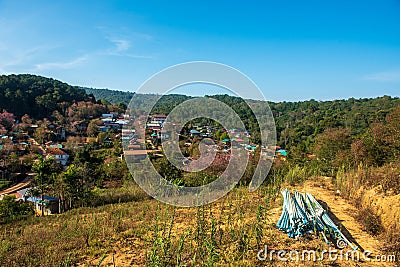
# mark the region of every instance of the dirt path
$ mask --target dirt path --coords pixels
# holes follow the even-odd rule
[[[340,225],[336,222],[340,222],[345,229],[341,229],[347,238],[346,229],[350,235],[350,241],[354,241],[361,251],[368,251],[372,253],[370,255],[371,261],[362,262],[353,266],[395,266],[387,262],[380,262],[376,260],[376,256],[385,255],[380,249],[384,243],[365,232],[362,226],[355,218],[358,211],[355,207],[342,197],[336,195],[333,186],[329,177],[325,177],[318,181],[307,181],[301,186],[296,186],[293,188],[288,188],[292,190],[295,189],[302,193],[306,192],[310,193],[319,201],[325,202],[328,206],[331,213],[333,213],[335,224]],[[277,221],[281,213],[281,207],[278,207],[271,210],[272,220]],[[352,263],[343,263],[343,266],[352,266]],[[346,250],[351,248],[347,247]]]

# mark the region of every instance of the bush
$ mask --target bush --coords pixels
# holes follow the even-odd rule
[[[374,236],[376,236],[383,232],[384,229],[382,225],[380,217],[376,214],[375,214],[371,208],[362,208],[358,213],[356,219],[362,224],[365,231]]]
[[[20,201],[16,201],[14,196],[11,196],[5,195],[1,201],[0,202],[0,222],[2,223],[6,222],[25,216],[33,215],[34,214],[34,210],[32,204],[27,202]]]
[[[97,189],[92,191],[93,195],[89,206],[95,207],[110,204],[141,201],[150,198],[141,188],[136,185],[127,185],[129,186],[124,186],[120,188],[104,189]]]
[[[385,244],[383,247],[383,251],[389,254],[391,253],[395,255],[397,263],[398,262],[400,261],[400,233],[398,233],[396,229],[392,229],[392,230],[387,232],[383,238],[385,240],[386,240]]]
[[[205,185],[210,183],[215,180],[219,178],[219,176],[217,175],[213,175],[202,172],[195,172],[191,173],[186,173],[183,179],[184,183],[185,186],[190,187],[195,187]]]

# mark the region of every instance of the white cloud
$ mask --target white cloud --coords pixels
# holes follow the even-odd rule
[[[113,39],[110,41],[114,43],[116,47],[115,46],[116,51],[120,52],[128,50],[130,47],[130,42],[128,40],[120,39]]]
[[[400,82],[400,70],[393,70],[389,71],[379,72],[364,76],[364,80],[376,81],[383,82]]]
[[[111,48],[105,51],[98,53],[101,54],[111,56],[119,56],[133,58],[138,58],[149,59],[154,58],[153,56],[130,53],[129,51],[131,47],[131,43],[130,40],[123,38],[114,38],[106,37],[106,39],[110,41],[114,46]],[[153,38],[149,35],[144,35],[140,38],[148,39],[149,38]]]
[[[73,68],[80,64],[88,59],[88,57],[89,56],[86,55],[82,56],[72,60],[63,62],[50,62],[37,64],[35,65],[36,69],[37,70],[54,69],[52,68],[64,69],[68,69]]]
[[[31,62],[41,53],[47,52],[48,50],[53,49],[53,47],[47,46],[39,46],[28,48],[17,48],[4,44],[0,44],[0,58],[3,58],[0,62],[0,69],[1,73],[6,74],[14,73],[16,70],[20,72],[20,71],[25,72],[31,70]]]

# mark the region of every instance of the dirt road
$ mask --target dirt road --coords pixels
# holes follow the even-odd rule
[[[0,191],[0,195],[5,194],[10,194],[14,193],[19,190],[23,189],[29,186],[33,179],[33,175],[29,175],[31,174],[27,175],[25,179],[21,182],[11,187],[4,190]]]
[[[362,226],[355,218],[358,212],[356,207],[340,196],[335,195],[335,192],[330,177],[324,177],[317,181],[307,181],[301,186],[296,186],[288,189],[294,190],[295,189],[302,193],[307,192],[312,194],[318,201],[322,201],[323,205],[326,204],[331,213],[330,215],[337,225],[342,225],[341,230],[350,240],[358,246],[360,251],[367,251],[371,252],[369,259],[372,261],[357,262],[347,262],[339,263],[340,266],[396,266],[392,263],[379,261],[381,256],[386,257],[385,253],[380,250],[383,244],[383,242],[376,237],[370,235],[364,231]],[[281,213],[281,207],[276,207],[271,212],[272,220],[276,222],[278,220]]]

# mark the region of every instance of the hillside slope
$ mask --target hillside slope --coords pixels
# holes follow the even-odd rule
[[[311,236],[294,240],[274,227],[281,213],[282,197],[271,192],[269,187],[263,187],[250,194],[245,186],[234,190],[226,196],[213,204],[196,208],[176,208],[151,200],[103,206],[98,208],[83,208],[56,216],[37,218],[31,222],[19,222],[14,225],[3,226],[0,234],[3,244],[0,250],[0,264],[7,266],[66,266],[71,264],[81,266],[145,266],[183,266],[204,265],[267,266],[314,266],[316,262],[305,260],[280,262],[258,261],[257,252],[266,245],[270,250],[318,250],[317,255],[323,249],[329,250],[329,246],[321,239]],[[326,203],[337,219],[345,227],[361,248],[372,251],[371,258],[384,253],[380,249],[384,241],[368,235],[354,218],[356,208],[344,199],[335,195],[329,179],[322,179],[315,177],[301,185],[288,188],[312,193],[317,199]],[[342,260],[330,261],[326,256],[320,264],[326,266],[394,266],[390,263],[371,260],[350,261]]]
[[[50,116],[55,110],[62,111],[63,107],[68,106],[73,102],[82,101],[88,98],[88,96],[83,89],[69,85],[60,81],[50,78],[27,74],[23,74],[19,75],[0,75],[0,110],[4,109],[19,117],[25,114],[29,114],[32,118],[41,119]]]
[[[313,100],[294,102],[268,102],[275,119],[278,145],[285,148],[297,147],[298,152],[312,153],[312,146],[316,136],[329,128],[347,128],[353,137],[357,138],[365,132],[372,123],[384,121],[386,117],[395,106],[400,105],[400,99],[397,97],[383,96],[382,97],[357,99],[353,98],[347,99],[328,101],[319,101]],[[257,132],[257,128],[248,106],[242,99],[227,95],[215,95],[213,96],[207,96],[221,101],[233,108],[238,115],[242,118],[245,124],[249,126],[249,130],[255,133]],[[98,99],[105,99],[110,102],[115,104],[121,101],[128,105],[131,100],[134,93],[101,89],[86,89],[86,92],[92,94]],[[154,113],[162,113],[167,114],[177,105],[190,98],[190,97],[182,95],[167,95],[162,97],[154,109]],[[138,110],[143,109],[153,103],[158,96],[148,94],[135,96],[133,106]],[[250,100],[252,108],[265,108],[265,102]]]

